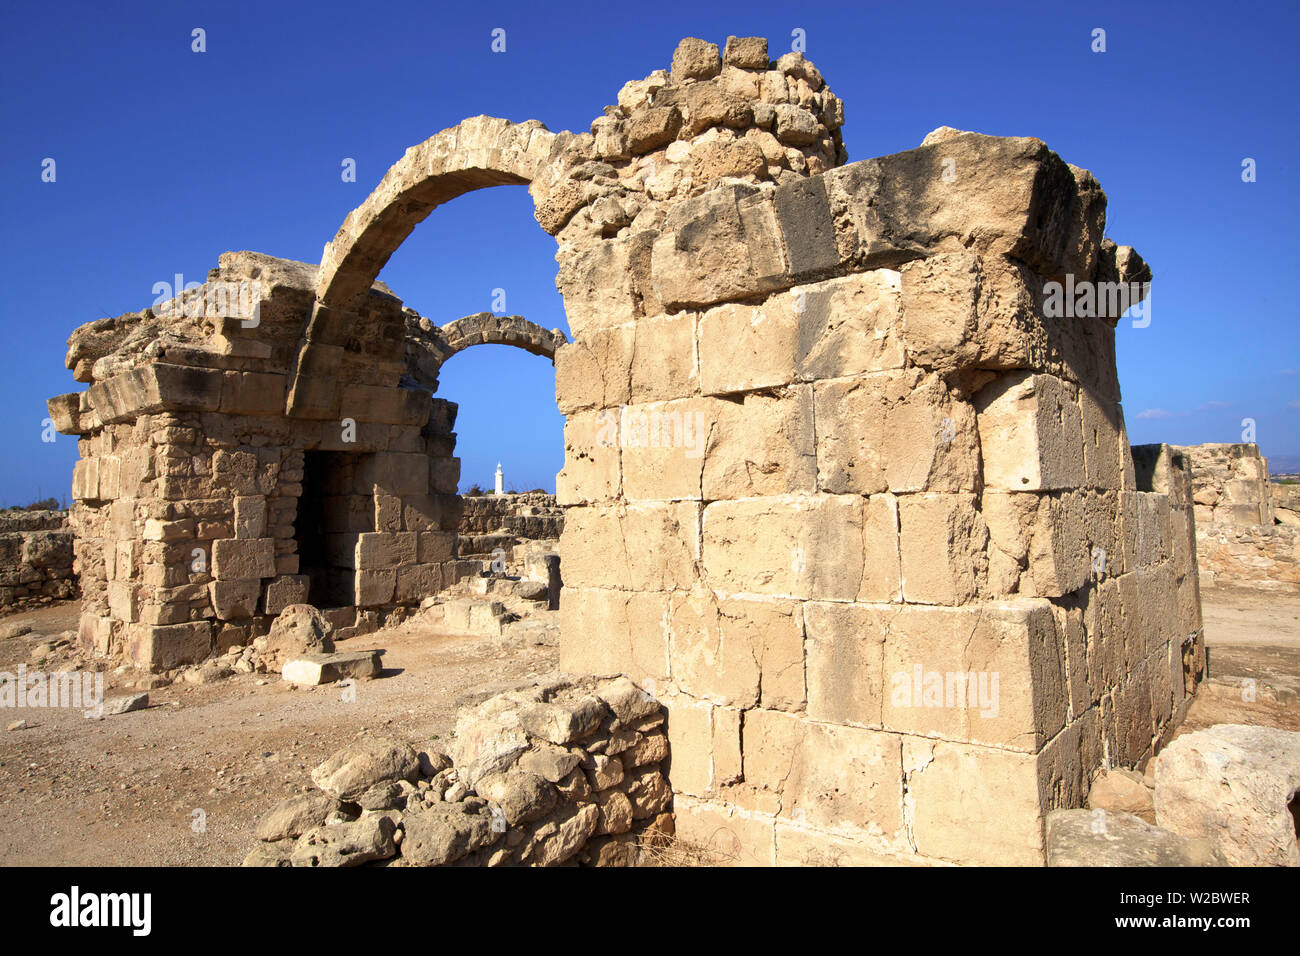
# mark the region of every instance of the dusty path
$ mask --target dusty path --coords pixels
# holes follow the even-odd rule
[[[1194,702],[1179,732],[1185,732],[1223,723],[1244,723],[1300,731],[1300,594],[1292,592],[1267,592],[1247,590],[1207,589],[1202,592],[1202,608],[1206,638],[1208,677],[1218,679],[1207,685]],[[1241,693],[1241,682],[1248,678],[1277,692],[1277,696],[1262,691],[1250,696]]]
[[[295,691],[272,675],[241,675],[209,685],[175,685],[151,691],[148,710],[93,721],[72,710],[0,710],[4,726],[21,717],[32,725],[26,730],[0,731],[0,865],[237,865],[252,845],[255,822],[279,800],[309,785],[308,771],[355,736],[391,733],[414,741],[446,742],[459,701],[509,687],[552,672],[558,655],[553,647],[504,647],[490,638],[443,635],[410,623],[394,630],[344,642],[339,649],[386,648],[384,677],[357,685],[355,702],[343,701],[337,685]],[[71,604],[4,619],[31,623],[36,632],[0,642],[0,670],[13,671],[47,635],[76,627],[76,606]],[[114,688],[109,677],[107,697],[126,691]]]

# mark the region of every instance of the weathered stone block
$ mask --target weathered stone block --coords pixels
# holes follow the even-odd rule
[[[651,257],[651,279],[658,298],[667,309],[676,310],[738,299],[789,286],[793,281],[789,276],[774,207],[770,199],[739,186],[721,186],[700,196],[677,203],[670,210],[662,233],[654,242]]]
[[[972,599],[986,580],[988,529],[978,508],[978,499],[972,495],[903,495],[898,500],[902,585],[902,599],[910,603],[960,605]]]
[[[732,599],[719,600],[711,592],[697,591],[674,593],[670,598],[668,625],[674,679],[681,690],[692,697],[734,707],[762,706],[782,710],[801,710],[805,699],[803,625],[799,604],[789,601]]]
[[[891,495],[869,497],[820,495],[807,497],[754,499],[710,503],[704,513],[703,564],[710,586],[732,594],[751,593],[816,599],[886,601],[899,598],[899,570],[896,502]]]
[[[630,399],[629,367],[635,368],[633,361],[636,324],[628,324],[604,328],[594,328],[586,332],[581,339],[560,347],[555,352],[556,397],[559,409],[565,416],[586,408],[610,408],[627,403]],[[669,366],[665,363],[664,375],[670,378],[680,370],[675,366]],[[651,375],[649,369],[643,369],[642,375]]]
[[[230,580],[273,577],[275,573],[274,538],[250,538],[246,539],[224,539],[213,542],[212,551],[212,574],[218,580]]]
[[[780,816],[799,820],[827,830],[859,833],[882,848],[898,845],[902,838],[903,780],[899,736],[863,729],[814,723],[796,716],[756,708],[744,713],[744,780],[781,796]]]
[[[978,393],[975,399],[986,487],[994,490],[1013,491],[1068,489],[1081,486],[1084,481],[1084,458],[1081,416],[1075,387],[1053,376],[1016,372],[1001,377]]]
[[[239,539],[261,538],[266,535],[267,519],[266,497],[261,496],[237,496],[234,500],[234,536]]]
[[[697,502],[679,502],[567,508],[560,548],[564,558],[563,574],[566,587],[599,587],[643,591],[653,591],[690,587],[695,579],[699,551]]]
[[[212,624],[204,621],[161,626],[153,626],[142,624],[131,625],[125,631],[126,655],[139,666],[155,671],[166,670],[204,660],[211,654],[213,639]]]
[[[930,491],[975,491],[979,478],[979,447],[975,416],[969,404],[953,399],[939,378],[911,369],[815,384],[819,489],[834,493],[858,493]]]
[[[564,428],[565,452],[563,469],[556,476],[557,502],[563,506],[601,502],[617,497],[621,487],[620,454],[622,408],[574,413],[567,418]]]
[[[912,831],[918,853],[932,858],[977,865],[1042,865],[1043,853],[1037,761],[1033,755],[971,745],[903,737],[903,764],[912,811]]]
[[[666,679],[668,672],[668,638],[663,623],[667,607],[665,595],[568,586],[567,581],[560,601],[561,629],[560,668],[569,673],[604,675],[626,674],[641,686],[653,686],[653,681]],[[590,627],[591,621],[600,621],[600,628]]]
[[[284,574],[267,583],[264,605],[264,614],[277,615],[289,605],[307,603],[310,579],[307,575]]]
[[[219,580],[211,582],[209,586],[211,603],[217,618],[221,620],[240,620],[254,617],[258,611],[258,605],[261,594],[261,581],[256,578],[239,580]]]

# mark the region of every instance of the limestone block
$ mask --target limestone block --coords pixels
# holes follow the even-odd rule
[[[358,464],[356,493],[368,495],[377,492],[392,495],[420,495],[429,493],[430,461],[427,455],[415,453],[380,452],[364,457]]]
[[[670,73],[673,83],[680,83],[687,79],[707,79],[717,75],[722,67],[718,45],[695,38],[685,38],[678,45],[673,55]]]
[[[1217,725],[1205,730],[1184,734],[1163,750],[1155,763],[1155,811],[1158,824],[1186,838],[1210,840],[1231,866],[1300,866],[1300,847],[1296,839],[1293,812],[1288,809],[1300,784],[1300,734],[1275,728],[1238,725]]]
[[[622,407],[569,414],[564,427],[565,452],[563,469],[556,476],[557,502],[563,506],[595,503],[610,500],[618,495],[621,488],[620,455]]]
[[[397,569],[394,598],[395,602],[411,604],[420,602],[425,598],[438,593],[443,586],[442,564],[418,564]]]
[[[797,378],[807,381],[843,377],[903,367],[903,350],[900,329],[900,277],[898,272],[888,269],[877,270],[798,286],[768,299],[770,319],[780,321],[787,316],[795,318],[799,327],[797,351]],[[777,307],[777,303],[787,303],[789,308]]]
[[[275,576],[274,538],[222,539],[212,543],[212,576],[218,580],[229,580],[266,578]]]
[[[418,534],[414,532],[386,533],[378,532],[362,532],[357,537],[354,567],[358,570],[373,570],[398,567],[415,564],[417,560]]]
[[[573,587],[566,582],[561,599],[560,614],[561,629],[560,668],[567,673],[602,675],[626,674],[643,687],[668,676],[668,639],[663,623],[667,608],[666,596],[660,594]],[[600,622],[598,627],[591,626],[593,621]]]
[[[1047,602],[1019,602],[964,608],[893,607],[812,603],[805,606],[809,715],[818,720],[982,743],[1034,752],[1064,725],[1067,707],[1064,662]]]
[[[621,371],[626,384],[628,366],[630,366],[630,396],[626,399],[636,403],[684,398],[699,393],[699,375],[696,344],[697,314],[690,312],[639,319],[633,328],[634,348],[626,366]]]
[[[212,625],[205,621],[201,621],[161,626],[137,624],[128,626],[125,635],[127,657],[138,666],[156,672],[202,661],[210,655],[213,641]]]
[[[816,464],[813,421],[813,395],[811,386],[795,386],[770,392],[747,393],[741,401],[712,401],[709,405],[716,417],[710,426],[707,453],[703,460],[701,493],[705,501],[797,493],[809,494],[816,490]]]
[[[699,552],[698,529],[698,503],[674,502],[567,508],[560,547],[564,560],[563,574],[566,587],[598,587],[642,591],[652,591],[691,587],[695,579]]]
[[[139,620],[139,586],[133,581],[113,581],[108,583],[107,590],[107,598],[109,611],[114,619],[130,623]]]
[[[453,532],[431,531],[423,531],[418,533],[418,561],[422,564],[433,564],[454,560],[456,556],[457,535]]]
[[[444,495],[454,495],[457,491],[460,475],[460,459],[453,457],[431,457],[427,459],[428,465],[428,482],[426,490],[431,494]]]
[[[912,603],[955,605],[971,600],[981,588],[986,578],[988,531],[974,495],[925,495],[903,495],[898,501],[903,600]]]
[[[1118,402],[1102,401],[1087,388],[1079,388],[1079,396],[1084,442],[1084,480],[1088,487],[1104,489],[1120,489],[1123,480],[1122,455],[1127,443],[1121,438],[1122,418]]]
[[[1036,304],[1034,291],[1042,282],[1022,265],[996,257],[983,258],[965,253],[946,253],[913,260],[901,266],[901,333],[909,360],[920,367],[948,373],[964,369],[1017,369],[1042,367],[1049,337]]]
[[[307,603],[310,581],[308,575],[284,574],[267,583],[263,610],[265,614],[276,616],[289,605]]]
[[[362,651],[327,653],[311,653],[290,659],[285,664],[282,671],[283,680],[300,685],[313,686],[349,679],[368,679],[377,676],[382,671],[381,650],[362,650]]]
[[[755,708],[744,713],[744,780],[781,796],[780,816],[832,831],[857,834],[882,848],[899,846],[903,838],[903,789],[900,738],[896,735],[863,729],[815,723],[793,715]]]
[[[676,361],[664,362],[662,369],[652,370],[649,362],[633,363],[636,325],[630,323],[611,327],[588,329],[580,339],[558,348],[555,353],[556,398],[561,412],[566,415],[585,408],[609,408],[627,403],[630,399],[629,367],[634,377],[640,371],[643,380],[650,389],[663,380],[675,381],[683,370]]]
[[[1074,387],[1053,376],[1014,372],[1000,377],[976,395],[975,399],[986,488],[1003,491],[1027,491],[1077,488],[1083,484],[1084,459],[1081,414]]]
[[[674,593],[670,596],[668,627],[674,679],[681,690],[692,697],[734,707],[750,707],[760,703],[766,708],[796,711],[802,709],[805,698],[803,664],[803,624],[799,605],[791,601],[747,599],[721,599],[704,590]]]
[[[257,578],[236,580],[217,580],[209,584],[211,603],[219,620],[240,620],[254,617],[258,611],[258,603],[261,596],[261,581]]]
[[[633,286],[629,240],[612,238],[575,248],[563,249],[557,257],[560,264],[556,285],[564,299],[566,316],[575,341],[585,341],[589,332],[630,323],[638,314],[636,293]]]
[[[262,496],[237,496],[234,500],[234,534],[237,539],[262,538],[266,535],[267,519],[266,497]]]
[[[799,333],[799,325],[793,310],[794,300],[772,298],[761,305],[726,304],[705,311],[699,319],[699,348],[702,392],[709,395],[719,395],[789,384],[796,380]]]
[[[972,745],[903,737],[903,759],[916,851],[931,858],[976,865],[1042,866],[1043,850],[1038,777],[1034,755]]]
[[[938,376],[925,376],[919,370],[910,369],[815,384],[819,490],[835,493],[860,493],[928,491],[945,492],[972,491],[977,487],[980,461],[975,415],[969,403],[953,400]]]
[[[628,500],[650,499],[661,500],[700,498],[707,443],[715,430],[720,430],[716,420],[722,412],[721,403],[708,399],[687,399],[628,406],[620,409],[617,438],[621,453],[624,494]]]
[[[677,838],[700,848],[709,864],[715,866],[769,866],[774,864],[774,819],[770,816],[751,813],[721,804],[700,801],[687,796],[680,796],[673,801]]]
[[[676,695],[663,701],[668,711],[667,731],[672,759],[672,782],[676,793],[703,795],[714,789],[713,715],[716,709],[709,703],[683,695]]]
[[[837,243],[853,261],[866,268],[891,265],[947,245],[985,256],[1006,256],[1020,260],[1044,274],[1056,274],[1071,269],[1091,275],[1093,262],[1069,262],[1066,243],[1072,227],[1097,208],[1080,202],[1083,192],[1070,168],[1040,140],[1026,137],[1008,138],[962,133],[914,149],[829,170],[825,177],[832,210],[837,221]]]
[[[740,37],[728,36],[723,55],[724,64],[750,70],[766,70],[769,63],[768,56],[768,43],[766,38],[758,37]]]
[[[357,384],[343,387],[339,416],[362,422],[373,422],[400,425],[424,426],[430,414],[429,393],[422,390]]]
[[[899,570],[896,503],[891,495],[869,497],[820,495],[716,502],[707,506],[704,513],[703,564],[709,585],[724,592],[791,596],[814,599],[887,601],[899,598]]]
[[[373,607],[391,603],[394,597],[397,572],[393,570],[357,570],[354,577],[355,599],[358,607]]]
[[[662,232],[652,246],[650,273],[656,296],[669,311],[738,299],[791,285],[775,212],[772,201],[741,186],[725,185],[671,207]]]
[[[219,407],[222,412],[240,415],[278,415],[283,413],[285,407],[287,386],[287,376],[279,373],[225,371]]]

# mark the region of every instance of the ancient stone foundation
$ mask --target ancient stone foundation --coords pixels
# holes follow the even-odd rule
[[[68,524],[68,513],[56,511],[14,511],[0,513],[0,610],[16,609],[73,597],[77,594],[77,584],[73,571],[73,534]]]
[[[256,834],[261,841],[245,859],[245,866],[348,866],[386,860],[400,866],[630,865],[672,837],[671,793],[660,767],[668,753],[663,707],[627,679],[556,684],[497,695],[458,714],[455,745],[449,755],[433,748],[419,751],[399,741],[364,741],[343,749],[313,771],[312,780],[322,792],[288,798],[263,819]]]
[[[1104,238],[1105,197],[1091,173],[1066,163],[1040,141],[938,129],[913,150],[848,165],[840,134],[845,107],[802,54],[770,59],[764,39],[731,37],[725,46],[685,39],[667,69],[627,84],[586,133],[551,133],[539,124],[475,117],[410,149],[327,245],[319,268],[246,254],[227,255],[203,292],[260,281],[260,322],[127,316],[75,332],[68,363],[90,390],[51,402],[61,429],[84,436],[74,491],[86,609],[83,638],[159,667],[247,637],[281,607],[320,588],[370,614],[432,593],[461,574],[451,406],[429,397],[450,343],[500,339],[555,357],[558,405],[567,418],[557,498],[564,511],[561,664],[572,675],[626,675],[667,707],[668,768],[679,837],[752,863],[889,861],[1042,864],[1044,815],[1082,804],[1094,768],[1145,762],[1186,711],[1203,659],[1190,521],[1178,495],[1139,484],[1124,427],[1114,356],[1114,323],[1151,277],[1139,255]],[[473,333],[453,336],[403,308],[375,279],[390,254],[436,206],[474,188],[528,182],[539,224],[557,239],[558,281],[574,341],[525,323],[472,316]]]
[[[1255,444],[1205,444],[1175,448],[1190,464],[1194,499],[1198,558],[1204,586],[1235,587],[1265,590],[1300,590],[1300,532],[1290,496],[1277,493],[1293,486],[1276,486],[1270,483],[1268,465]]]

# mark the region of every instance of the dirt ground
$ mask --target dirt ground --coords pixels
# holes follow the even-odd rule
[[[1208,681],[1203,685],[1178,732],[1186,732],[1222,723],[1243,723],[1300,731],[1300,594],[1293,592],[1270,592],[1247,590],[1209,589],[1202,591],[1202,606],[1207,649]]]
[[[488,637],[449,636],[411,622],[400,627],[339,644],[339,650],[386,648],[381,678],[356,684],[355,702],[344,701],[338,685],[294,690],[274,675],[240,675],[208,685],[178,684],[150,691],[150,707],[145,710],[91,721],[73,709],[2,710],[3,724],[26,718],[28,729],[0,732],[0,865],[238,865],[254,843],[255,823],[281,799],[310,787],[309,771],[353,738],[386,733],[419,742],[446,744],[458,705],[553,673],[558,650],[539,646],[506,646]],[[30,651],[49,635],[76,628],[78,605],[71,603],[3,619],[32,624],[33,633],[0,641],[0,670],[13,673],[22,661],[34,670]],[[106,673],[106,697],[131,692]]]
[[[0,732],[0,865],[237,865],[253,844],[256,821],[280,799],[310,787],[309,771],[354,737],[388,733],[419,742],[446,745],[458,706],[506,688],[553,675],[558,658],[555,648],[504,645],[493,638],[442,635],[423,623],[409,622],[401,627],[341,644],[339,649],[386,648],[382,678],[357,684],[355,702],[343,701],[338,685],[296,690],[272,676],[241,675],[208,685],[179,684],[152,690],[149,709],[93,721],[70,709],[1,711],[4,724],[26,718],[28,729]],[[1300,595],[1207,591],[1203,595],[1210,675],[1179,732],[1225,722],[1260,724],[1300,730]],[[76,628],[78,606],[70,603],[3,619],[31,624],[34,632],[0,641],[0,670],[15,671],[48,636]],[[1240,683],[1254,678],[1259,688],[1254,701],[1243,700]],[[106,673],[107,697],[130,691]]]

